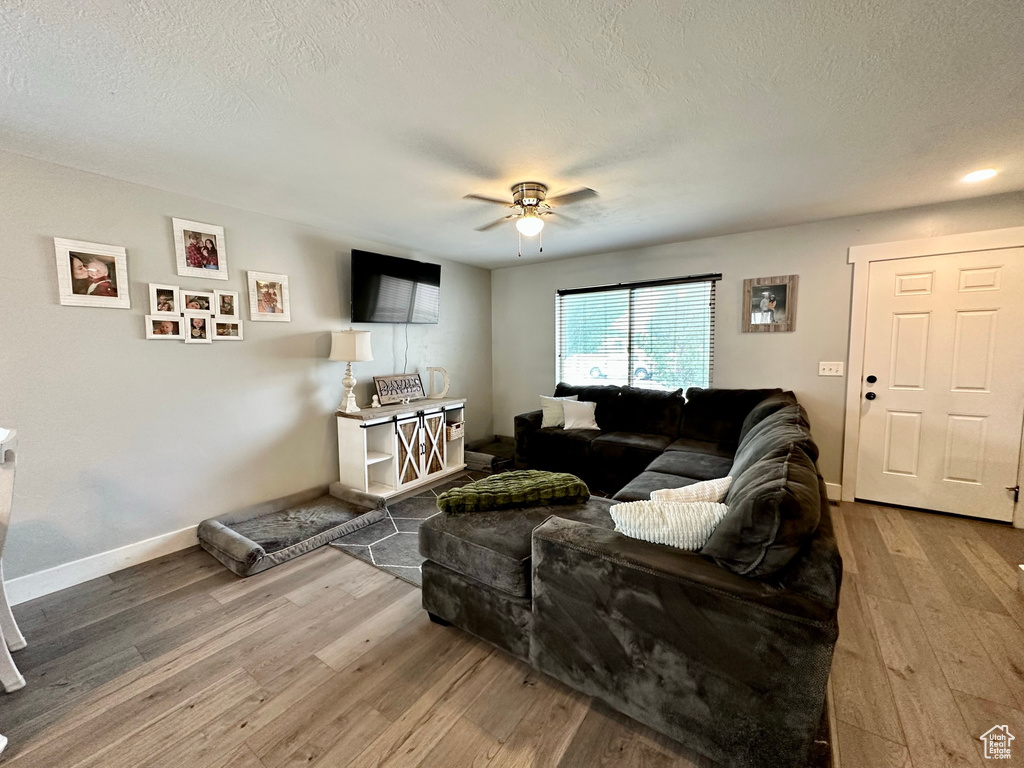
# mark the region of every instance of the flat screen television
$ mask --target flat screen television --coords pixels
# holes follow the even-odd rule
[[[410,323],[437,324],[439,317],[440,281],[440,265],[389,256],[359,250],[351,250],[351,314],[353,323]]]

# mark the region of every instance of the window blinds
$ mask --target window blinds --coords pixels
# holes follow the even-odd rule
[[[577,385],[592,384],[628,385],[641,388],[671,390],[693,386],[708,387],[712,383],[714,347],[715,285],[721,274],[558,291],[556,297],[556,372],[559,381]]]

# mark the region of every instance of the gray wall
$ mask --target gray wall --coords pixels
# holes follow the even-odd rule
[[[5,576],[12,578],[189,526],[209,516],[337,479],[334,409],[340,399],[344,364],[328,362],[329,332],[348,326],[348,252],[351,246],[410,256],[395,248],[348,240],[321,230],[0,152],[0,425],[19,430],[20,453],[12,527],[4,554]],[[367,403],[372,375],[401,371],[408,329],[408,370],[439,364],[451,373],[453,394],[466,397],[469,438],[491,435],[491,274],[483,269],[443,261],[441,323],[433,326],[370,326],[375,362],[354,365],[360,403]],[[143,315],[148,312],[148,281],[245,293],[245,270],[285,273],[290,279],[292,323],[248,322],[248,299],[242,298],[245,341],[200,345],[144,340]],[[56,236],[127,247],[132,310],[59,306],[52,237]],[[224,225],[231,278],[227,282],[176,276],[171,216]]]
[[[820,466],[826,481],[840,483],[845,379],[817,377],[817,361],[847,361],[852,267],[846,263],[849,246],[1024,225],[1024,194],[1017,193],[953,203],[841,219],[497,270],[492,273],[494,420],[496,433],[512,435],[514,414],[538,408],[538,394],[550,394],[555,386],[554,295],[556,289],[713,272],[724,274],[717,291],[717,307],[714,385],[720,387],[778,386],[794,390],[808,410],[821,451]],[[800,279],[796,332],[777,334],[740,334],[742,282],[745,278],[796,273]]]

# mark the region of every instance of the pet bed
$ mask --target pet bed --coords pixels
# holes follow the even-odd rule
[[[333,484],[327,493],[321,488],[205,520],[199,524],[197,533],[201,547],[239,576],[250,576],[320,547],[339,537],[383,519],[387,515],[383,498]]]

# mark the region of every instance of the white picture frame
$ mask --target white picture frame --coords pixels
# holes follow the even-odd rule
[[[173,316],[166,314],[150,314],[145,316],[146,339],[157,340],[184,340],[184,333],[185,320],[181,315]],[[168,324],[175,326],[176,330],[166,331]]]
[[[221,280],[228,280],[228,264],[224,229],[218,226],[184,219],[172,218],[177,270],[177,275],[182,276]]]
[[[213,333],[212,340],[217,342],[224,341],[243,341],[243,325],[242,320],[235,318],[226,318],[215,316],[213,319]]]
[[[247,276],[249,295],[250,321],[291,322],[288,277],[282,274],[248,271]]]
[[[180,291],[180,304],[182,313],[191,312],[199,312],[213,315],[214,311],[216,298],[214,292],[186,289],[182,288]],[[197,304],[198,306],[193,307],[189,304]]]
[[[212,343],[213,322],[213,318],[212,314],[204,312],[186,311],[183,316],[185,324],[183,329],[185,336],[185,344],[207,344]],[[195,331],[198,327],[194,321],[203,320],[202,328],[204,332],[200,335],[195,334]]]
[[[240,319],[239,298],[239,292],[214,290],[214,317],[236,321]]]
[[[60,304],[66,306],[113,308],[130,309],[130,301],[126,251],[124,247],[54,237],[54,242]]]
[[[183,309],[179,286],[163,284],[149,283],[150,315],[181,316]]]

